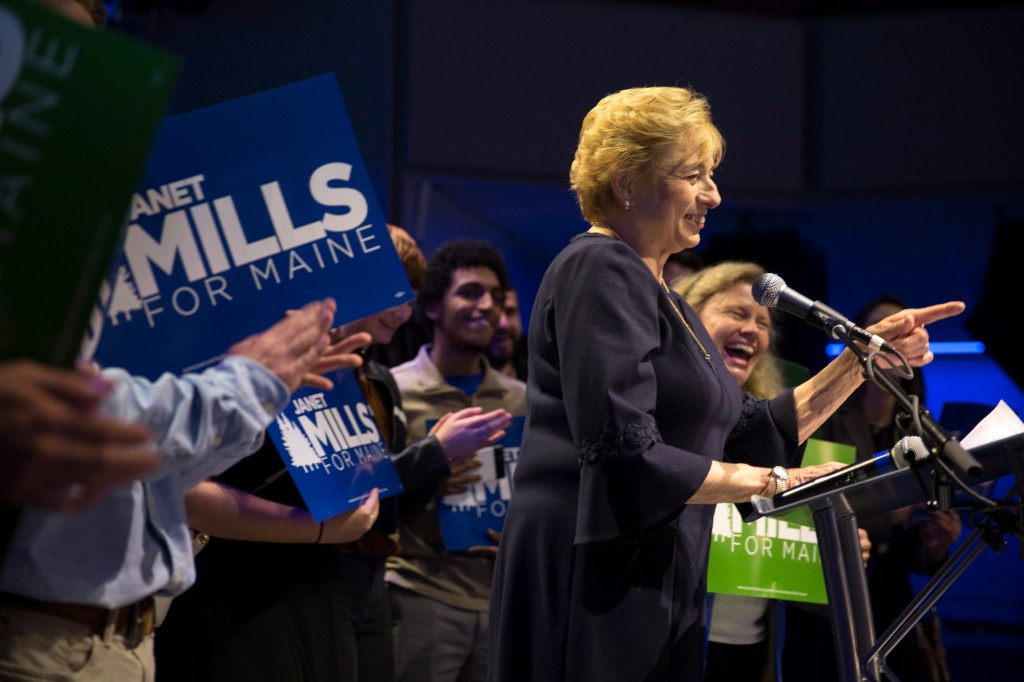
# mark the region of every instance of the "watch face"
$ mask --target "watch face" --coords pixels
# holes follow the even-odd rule
[[[778,478],[782,480],[787,480],[789,476],[787,470],[780,466],[775,466],[772,470],[773,474]]]

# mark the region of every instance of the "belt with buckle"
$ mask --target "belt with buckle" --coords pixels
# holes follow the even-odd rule
[[[113,621],[115,634],[123,636],[127,647],[131,649],[136,647],[148,636],[152,634],[155,628],[155,602],[152,596],[114,610],[88,605],[42,601],[7,593],[0,593],[0,605],[36,612],[84,625],[95,634],[102,635],[108,624]]]

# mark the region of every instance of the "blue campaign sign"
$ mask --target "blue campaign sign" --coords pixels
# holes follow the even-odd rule
[[[484,475],[486,479],[472,485],[466,493],[436,498],[436,509],[445,547],[450,551],[463,551],[475,546],[485,546],[494,544],[487,534],[488,529],[501,532],[512,491],[512,480],[519,453],[525,419],[521,417],[514,417],[503,438],[493,447],[484,448],[476,454],[482,461],[500,454],[503,465],[497,466],[499,477],[495,478]],[[482,470],[491,469],[486,463]]]
[[[275,323],[287,310],[330,295],[338,302],[336,325],[358,319],[413,299],[413,294],[387,231],[334,75],[327,75],[163,120],[138,192],[133,195],[121,251],[100,296],[102,315],[95,313],[83,354],[93,351],[99,363],[121,366],[150,378],[164,371],[196,370],[216,361],[232,344]]]
[[[293,395],[288,406],[267,430],[312,515],[319,522],[360,505],[375,487],[379,489],[381,498],[399,494],[403,489],[398,475],[359,383],[352,370],[338,370],[330,375],[336,387],[328,392],[312,389],[302,389]]]

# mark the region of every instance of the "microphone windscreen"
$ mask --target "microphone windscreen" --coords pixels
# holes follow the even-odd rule
[[[897,469],[903,469],[908,467],[912,461],[919,461],[928,457],[929,453],[927,447],[919,436],[905,436],[896,443],[891,451],[893,463]]]
[[[781,293],[786,287],[785,281],[779,276],[773,273],[764,273],[757,277],[752,286],[752,294],[755,300],[761,305],[765,307],[772,308],[776,307]]]

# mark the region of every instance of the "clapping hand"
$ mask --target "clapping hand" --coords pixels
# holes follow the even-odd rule
[[[454,413],[447,413],[434,425],[429,434],[437,438],[450,464],[456,464],[472,456],[479,450],[495,443],[505,435],[504,429],[511,423],[511,414],[502,409],[497,409],[485,414],[480,407],[469,407]]]
[[[344,368],[356,368],[362,365],[363,361],[361,356],[352,352],[373,342],[371,335],[365,332],[360,332],[338,339],[333,338],[318,360],[309,371],[303,374],[301,386],[329,391],[334,387],[333,382],[323,374]]]
[[[242,355],[260,363],[279,378],[288,388],[289,392],[294,392],[299,386],[305,374],[315,365],[329,345],[328,330],[333,320],[336,309],[336,303],[330,298],[310,303],[297,311],[289,311],[283,319],[264,331],[253,335],[233,345],[228,351],[228,355]]]

